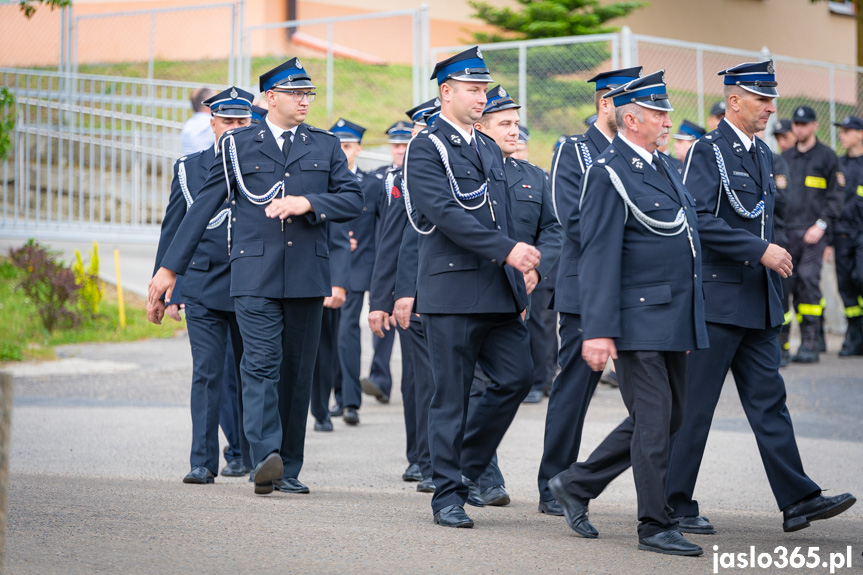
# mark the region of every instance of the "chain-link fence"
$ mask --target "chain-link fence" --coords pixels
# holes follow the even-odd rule
[[[61,52],[66,44],[65,35],[69,27],[67,23],[68,9],[58,9],[52,10],[46,7],[39,7],[31,18],[26,18],[17,1],[0,0],[0,67],[35,68],[56,70],[60,68]]]
[[[496,85],[500,84],[521,107],[519,111],[521,123],[531,130],[531,161],[546,167],[550,164],[552,150],[560,135],[580,133],[586,129],[583,122],[595,113],[593,85],[585,81],[598,73],[618,68],[619,35],[615,34],[596,35],[517,42],[510,42],[481,45],[481,51]],[[465,47],[436,48],[432,53],[432,61],[439,61],[463,50]]]
[[[428,17],[426,7],[421,9],[321,19],[283,22],[252,26],[245,30],[243,37],[244,64],[242,78],[257,91],[258,76],[293,56],[298,57],[316,85],[317,99],[310,110],[307,122],[320,127],[330,127],[340,116],[366,127],[363,143],[366,151],[386,143],[385,131],[394,122],[405,119],[404,112],[420,102],[423,96],[421,79],[428,60]]]
[[[85,235],[91,239],[122,238],[133,241],[153,241],[170,192],[173,162],[180,154],[180,130],[189,110],[188,93],[197,85],[77,74],[0,69],[0,84],[14,93],[17,118],[10,157],[0,164],[0,227],[5,235],[71,237]]]

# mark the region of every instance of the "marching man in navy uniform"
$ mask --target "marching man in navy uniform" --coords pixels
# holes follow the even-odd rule
[[[699,506],[692,496],[715,408],[729,368],[733,372],[740,399],[756,438],[765,470],[779,508],[784,511],[784,531],[795,531],[808,526],[811,520],[829,518],[849,508],[855,501],[850,494],[822,497],[820,488],[804,472],[787,406],[784,380],[779,373],[779,332],[784,319],[780,278],[792,275],[792,256],[773,241],[773,218],[776,190],[773,175],[773,156],[767,145],[753,135],[764,129],[770,115],[776,111],[772,100],[778,97],[772,61],[742,64],[719,72],[724,77],[726,115],[717,128],[695,143],[689,154],[685,172],[685,184],[696,200],[700,236],[704,248],[703,273],[705,309],[710,348],[691,353],[684,421],[672,443],[667,486],[668,502],[679,522],[679,530],[692,533],[715,533],[713,525],[699,514]]]
[[[214,210],[187,269],[178,269],[184,276],[181,288],[177,292],[173,302],[184,300],[186,316],[193,361],[193,375],[191,399],[192,430],[191,471],[184,479],[184,483],[201,484],[212,483],[218,471],[219,451],[218,427],[225,369],[235,369],[238,379],[243,348],[230,291],[230,263],[226,247],[228,234],[230,209],[218,205]],[[185,156],[175,163],[170,197],[163,220],[154,273],[158,270],[187,212],[194,203],[219,153],[215,145]],[[211,125],[217,141],[226,131],[250,125],[253,95],[233,86],[204,101],[211,111]],[[159,299],[148,310],[148,320],[160,324],[165,312],[165,302]],[[232,345],[234,364],[226,366],[225,351],[229,338]],[[237,397],[224,399],[237,403]],[[243,434],[241,424],[237,433]]]
[[[255,493],[271,494],[274,482],[284,482],[287,491],[301,469],[312,376],[320,331],[323,299],[331,294],[327,222],[349,221],[362,213],[362,194],[355,176],[351,174],[336,136],[303,123],[314,95],[312,81],[296,57],[259,77],[261,91],[266,92],[268,113],[256,127],[227,132],[219,142],[223,158],[215,163],[194,204],[190,208],[149,287],[149,305],[153,306],[163,293],[169,302],[176,273],[185,270],[216,207],[231,202],[231,233],[231,292],[244,345],[242,368],[243,420],[254,466]],[[290,407],[280,417],[279,402]]]
[[[535,246],[542,254],[540,266],[523,275],[529,297],[558,260],[562,238],[561,228],[555,216],[548,180],[542,169],[524,160],[517,160],[513,156],[518,147],[520,118],[517,111],[520,107],[501,85],[487,91],[487,102],[481,120],[473,125],[475,129],[493,138],[502,151],[512,216],[517,239]],[[495,457],[477,481],[481,498],[469,497],[468,502],[472,504],[493,505],[507,505],[510,499],[504,487],[504,479]],[[534,367],[541,366],[546,354],[541,336],[545,334],[547,328],[540,320],[535,307],[531,306],[525,323],[530,331],[530,344]],[[471,391],[471,408],[478,403],[492,381],[482,370],[478,368]],[[533,391],[537,391],[535,381]],[[541,341],[534,342],[535,337]]]
[[[615,359],[621,395],[629,413],[630,425],[622,424],[603,441],[586,463],[575,463],[549,481],[549,489],[563,508],[569,527],[587,538],[599,535],[587,517],[587,502],[619,472],[619,461],[631,457],[637,495],[639,549],[674,555],[701,555],[702,549],[683,538],[667,510],[665,492],[669,437],[681,423],[686,380],[687,351],[707,347],[701,280],[701,259],[694,202],[674,168],[657,149],[667,141],[671,123],[663,70],[611,90],[604,97],[613,99],[618,132],[609,148],[597,158],[585,174],[581,203],[581,259],[579,264],[583,335],[582,354],[590,369],[601,372],[610,357]]]
[[[551,515],[563,515],[563,510],[548,488],[548,480],[577,461],[583,426],[589,404],[601,375],[588,367],[581,355],[582,337],[579,286],[579,262],[581,245],[579,201],[583,174],[609,145],[617,132],[612,99],[602,97],[613,89],[641,76],[641,66],[601,73],[588,80],[595,83],[595,104],[598,118],[584,134],[569,137],[559,146],[552,163],[551,186],[555,210],[565,232],[551,307],[560,313],[560,333],[561,343],[559,359],[561,369],[550,394],[545,423],[544,447],[538,475],[539,511]],[[620,473],[628,467],[628,461],[622,461]]]
[[[483,113],[490,76],[478,48],[474,47],[436,64],[432,78],[438,80],[442,110],[434,125],[418,134],[409,144],[404,164],[405,204],[417,208],[417,227],[421,228],[416,306],[426,332],[435,387],[429,414],[429,437],[435,489],[432,502],[435,523],[452,527],[473,527],[473,522],[463,510],[469,491],[461,475],[474,482],[491,459],[533,380],[527,329],[520,316],[527,305],[523,275],[539,266],[541,254],[534,246],[516,240],[501,153],[494,140],[472,129]],[[490,389],[467,418],[468,397],[477,361],[497,385]]]
[[[381,227],[369,295],[369,327],[377,337],[375,341],[381,341],[395,330],[390,327],[395,320],[397,301],[404,326],[398,324],[402,358],[402,393],[406,439],[406,456],[408,465],[401,477],[405,481],[417,481],[417,492],[434,493],[434,488],[428,439],[428,410],[434,387],[427,346],[420,317],[412,312],[416,296],[417,262],[417,233],[409,224],[404,203],[402,166],[387,171],[385,182],[386,195],[383,223]],[[411,138],[427,126],[422,114],[434,110],[440,111],[436,97],[406,112],[413,122],[410,132]]]
[[[341,378],[343,421],[350,425],[356,425],[360,422],[358,412],[362,399],[362,389],[360,380],[361,360],[361,337],[359,322],[366,291],[370,288],[372,269],[374,264],[377,229],[383,204],[384,183],[382,179],[357,168],[356,159],[362,149],[362,137],[366,129],[341,117],[331,129],[339,138],[348,159],[349,167],[355,174],[363,191],[362,215],[346,224],[338,224],[339,228],[344,226],[352,239],[351,264],[345,304],[341,309],[337,341]]]

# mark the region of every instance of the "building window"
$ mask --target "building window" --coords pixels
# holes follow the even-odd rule
[[[829,3],[829,8],[832,13],[837,14],[851,16],[855,16],[855,8],[853,0],[836,1],[832,0]]]

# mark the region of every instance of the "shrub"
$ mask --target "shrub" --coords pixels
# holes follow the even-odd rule
[[[99,267],[98,244],[94,241],[88,265],[84,266],[79,250],[75,249],[75,262],[72,267],[76,283],[79,289],[78,309],[84,313],[95,315],[99,313],[100,304],[104,294],[104,284],[99,278]]]
[[[78,324],[80,318],[75,306],[78,297],[79,287],[76,283],[74,273],[56,260],[53,255],[31,238],[26,244],[17,250],[10,248],[10,258],[15,265],[27,272],[20,286],[38,307],[38,312],[43,325],[49,333],[58,327],[73,327]]]

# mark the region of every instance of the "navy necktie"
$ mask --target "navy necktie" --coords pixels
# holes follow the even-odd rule
[[[286,160],[289,154],[292,142],[291,136],[292,136],[291,132],[288,130],[283,132],[282,137],[284,138],[284,142],[282,148],[283,153]]]

